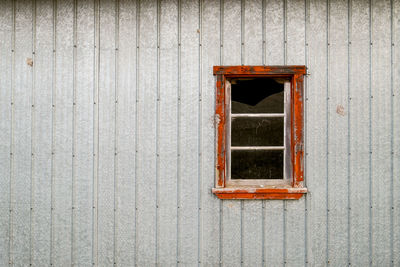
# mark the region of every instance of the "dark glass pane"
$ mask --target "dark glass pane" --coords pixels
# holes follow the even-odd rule
[[[262,118],[252,118],[238,117],[236,118],[232,118],[231,129],[231,146],[282,146],[284,141],[283,133],[284,127],[284,117]]]
[[[266,151],[248,150],[244,151],[240,150],[238,151],[231,151],[231,179],[283,179],[283,151]]]
[[[252,78],[250,79],[235,79],[231,81],[231,107],[232,113],[284,113],[284,83],[275,81],[274,79],[268,78]]]

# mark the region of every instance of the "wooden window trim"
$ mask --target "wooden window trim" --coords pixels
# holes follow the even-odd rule
[[[217,155],[216,166],[216,176],[215,187],[211,191],[221,199],[300,199],[307,191],[304,185],[304,110],[303,106],[304,84],[304,77],[306,74],[306,66],[214,66],[213,73],[216,77],[216,151]],[[285,184],[280,181],[273,183],[260,183],[260,185],[254,185],[254,183],[246,185],[245,179],[241,185],[229,186],[226,183],[227,175],[227,120],[229,113],[227,109],[227,98],[225,88],[227,78],[239,78],[242,77],[258,77],[287,78],[291,80],[290,99],[290,113],[291,129],[290,134],[291,168],[292,176],[289,184]]]

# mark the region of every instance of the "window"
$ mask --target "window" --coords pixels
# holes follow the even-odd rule
[[[305,66],[214,66],[214,73],[217,77],[216,88],[216,140],[217,144],[216,179],[216,185],[212,192],[222,199],[299,199],[307,190],[303,184],[304,163],[303,158],[304,151],[303,140],[303,102]]]

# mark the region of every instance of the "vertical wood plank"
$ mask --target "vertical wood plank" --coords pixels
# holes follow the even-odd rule
[[[51,213],[51,180],[52,146],[52,94],[53,64],[49,63],[53,57],[53,6],[51,1],[37,1],[35,8],[35,32],[33,65],[34,73],[33,118],[32,145],[33,149],[32,180],[32,219],[31,226],[32,246],[31,244],[32,256],[31,263],[35,266],[41,266],[48,265],[50,261],[50,251]]]
[[[393,246],[392,254],[393,266],[400,265],[400,180],[397,178],[400,177],[400,99],[400,49],[398,44],[400,43],[400,20],[398,19],[400,16],[400,4],[399,0],[394,0],[392,3],[393,10],[392,11],[392,21],[393,25],[392,32],[392,72],[393,78],[392,91],[392,120],[393,126],[392,134],[393,168],[392,172],[393,186],[392,190],[393,194],[393,200],[392,214],[393,222],[392,231]]]
[[[328,262],[334,266],[342,266],[348,264],[347,258],[348,252],[348,148],[348,99],[348,1],[330,1],[329,18],[330,23],[329,28],[329,79],[328,110],[328,183]]]
[[[369,214],[370,210],[369,195],[369,107],[366,103],[370,102],[369,89],[369,71],[370,61],[369,57],[370,43],[369,3],[364,1],[352,0],[350,8],[350,42],[351,42],[349,59],[350,69],[349,93],[350,101],[349,111],[350,127],[349,131],[350,135],[350,185],[348,189],[350,196],[350,216],[349,220],[350,234],[350,264],[358,266],[365,266],[369,265],[369,247]],[[365,66],[365,68],[360,68],[360,66]]]
[[[0,218],[0,265],[7,265],[9,257],[10,215],[10,185],[11,163],[11,158],[10,154],[11,150],[11,107],[10,103],[12,90],[11,86],[12,60],[12,45],[13,23],[12,5],[11,1],[2,1],[0,4],[0,58],[2,59],[0,62],[0,144],[0,212],[2,215]]]
[[[79,266],[84,265],[89,265],[93,262],[92,255],[92,249],[93,219],[92,215],[93,207],[93,179],[94,141],[93,137],[94,113],[94,76],[94,6],[93,1],[87,0],[85,1],[77,1],[76,12],[76,46],[76,54],[75,73],[76,77],[75,90],[75,99],[76,103],[75,114],[75,153],[74,174],[75,178],[74,191],[74,201],[75,205],[73,221],[73,241],[72,245],[73,263]]]
[[[93,106],[93,144],[94,142],[93,151],[94,160],[93,163],[93,195],[92,202],[93,210],[92,215],[93,221],[92,240],[92,264],[97,266],[99,257],[98,252],[99,252],[98,245],[98,213],[99,177],[99,75],[100,53],[100,0],[94,0],[94,61],[93,59],[94,67],[94,82],[93,99],[94,97]]]
[[[284,253],[284,228],[283,201],[279,200],[266,200],[264,206],[265,206],[264,211],[264,257],[265,261],[264,266],[276,266],[283,265]],[[284,65],[284,33],[284,1],[265,1],[265,23],[264,28],[265,43],[265,57],[264,61],[266,65]]]
[[[12,228],[11,237],[10,260],[12,264],[21,266],[30,262],[30,222],[31,174],[31,145],[32,94],[32,68],[26,61],[32,57],[32,3],[24,1],[15,1],[15,63],[13,79],[13,122],[12,165],[11,190]]]
[[[243,256],[243,266],[261,266],[263,258],[262,257],[263,252],[262,239],[262,226],[263,228],[262,214],[263,210],[262,205],[262,201],[256,200],[252,201],[247,199],[244,203],[243,216],[243,246],[242,250]]]
[[[114,263],[114,241],[115,228],[114,219],[115,197],[115,159],[117,151],[115,141],[115,120],[116,113],[115,106],[116,97],[115,48],[115,24],[116,22],[115,1],[100,1],[100,52],[99,77],[99,147],[98,202],[98,265],[110,265]]]
[[[244,32],[242,33],[243,37],[244,45],[244,60],[243,64],[248,65],[263,65],[263,28],[262,13],[263,11],[262,0],[244,0]]]
[[[262,201],[257,200],[253,201],[247,200],[243,202],[243,224],[242,228],[243,232],[242,238],[243,248],[242,246],[243,262],[243,266],[262,266],[263,243],[262,230],[263,219],[262,216],[263,210]],[[245,0],[243,10],[244,14],[243,29],[242,36],[244,44],[244,53],[243,60],[245,65],[263,65],[263,39],[262,0]]]
[[[185,265],[198,263],[198,189],[199,167],[198,162],[199,150],[198,146],[199,130],[199,116],[198,112],[199,92],[199,32],[198,15],[199,10],[198,1],[186,1],[181,1],[181,15],[180,19],[181,25],[181,99],[180,122],[180,166],[180,196],[179,204],[180,208],[179,223],[179,240],[178,257],[179,263]]]
[[[157,69],[157,19],[157,2],[153,0],[140,1],[140,8],[139,73],[139,81],[138,126],[139,124],[138,134],[137,187],[137,227],[136,225],[137,263],[140,266],[150,266],[155,264],[156,254],[156,182],[156,134],[157,90],[157,81],[156,77]]]
[[[327,95],[327,19],[327,1],[310,0],[309,7],[309,25],[307,33],[307,37],[309,56],[308,72],[312,75],[307,77],[306,98],[306,118],[307,122],[306,143],[306,181],[309,192],[307,195],[309,206],[308,210],[309,224],[308,233],[309,235],[308,262],[310,266],[322,266],[326,264],[327,224],[326,210],[327,204],[326,196],[327,176],[326,170],[327,166],[327,156],[326,152],[327,144],[327,123],[326,125],[327,109],[326,103]]]
[[[285,255],[285,259],[287,266],[296,266],[305,261],[305,209],[305,197],[295,201],[286,201],[286,224],[285,228],[286,232],[285,246],[286,250]],[[286,6],[286,29],[287,39],[286,56],[287,54],[286,63],[289,65],[305,65],[305,29],[305,0],[288,0]],[[303,87],[307,90],[306,86]]]
[[[284,1],[266,1],[265,6],[265,39],[266,43],[265,64],[268,65],[284,65],[284,40],[285,36],[284,25]]]
[[[178,1],[161,1],[160,6],[160,51],[159,68],[160,72],[159,91],[160,95],[159,132],[159,160],[158,213],[158,222],[159,228],[157,244],[158,252],[158,263],[163,266],[168,265],[176,265],[177,257],[177,218],[176,214],[177,206],[177,164],[178,130],[177,126],[178,120],[178,81],[177,77],[178,61]]]
[[[371,183],[372,196],[372,265],[377,266],[391,265],[391,261],[389,256],[391,252],[390,234],[391,193],[391,164],[389,159],[391,158],[391,122],[389,114],[391,113],[391,75],[390,77],[391,59],[390,55],[391,47],[391,26],[390,22],[391,8],[390,1],[372,1],[372,23],[371,27],[372,43],[371,110],[371,141],[372,157],[371,161],[372,167]]]
[[[220,64],[220,6],[220,1],[216,0],[212,1],[203,1],[202,22],[201,32],[202,48],[201,84],[202,88],[202,116],[201,120],[202,146],[201,171],[202,175],[201,194],[201,208],[202,213],[201,232],[201,264],[205,266],[215,266],[219,264],[220,256],[220,209],[220,205],[221,201],[212,194],[210,189],[214,187],[215,174],[214,170],[215,152],[214,118],[215,96],[215,78],[212,74],[212,66]]]
[[[53,133],[54,150],[53,167],[53,188],[52,197],[53,201],[52,236],[52,253],[51,263],[54,265],[71,265],[71,250],[72,242],[71,238],[72,224],[72,188],[73,172],[72,168],[73,162],[73,130],[74,74],[73,38],[74,32],[74,2],[71,0],[57,2],[56,19],[56,36],[55,40],[56,60],[56,70],[54,100],[54,106],[55,110],[54,114]]]
[[[118,211],[116,219],[116,224],[118,227],[116,233],[116,261],[118,266],[133,266],[135,262],[135,230],[134,226],[135,216],[135,157],[135,135],[136,89],[136,48],[134,44],[136,44],[136,1],[128,0],[119,1],[119,28],[118,79],[118,85],[117,98],[118,102],[117,111],[117,146],[118,151],[117,172],[117,203]]]
[[[223,266],[240,266],[242,259],[242,208],[242,201],[234,200],[223,200],[222,215],[222,262]],[[223,17],[223,65],[240,65],[242,56],[241,53],[241,1],[225,0],[223,9],[224,12]]]

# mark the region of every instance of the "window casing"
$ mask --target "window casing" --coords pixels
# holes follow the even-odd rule
[[[304,154],[303,137],[303,102],[305,66],[214,66],[214,73],[217,77],[216,90],[216,146],[217,150],[216,173],[216,185],[212,192],[222,199],[298,199],[308,190],[303,186],[304,163],[303,158]],[[279,80],[283,85],[283,111],[278,113],[274,112],[248,113],[232,112],[232,82],[248,79],[262,79]],[[236,119],[245,120],[257,120],[261,118],[268,120],[279,118],[283,119],[283,144],[261,145],[245,145],[237,146],[236,140],[232,146],[232,121]],[[276,177],[260,172],[262,177],[241,179],[232,174],[232,155],[235,151],[260,152],[264,151],[266,155],[277,153],[272,151],[283,151],[282,167],[277,163],[282,170],[282,175],[276,175],[280,172],[275,172]],[[269,158],[261,156],[261,160],[271,160]],[[237,160],[234,165],[238,165]]]

